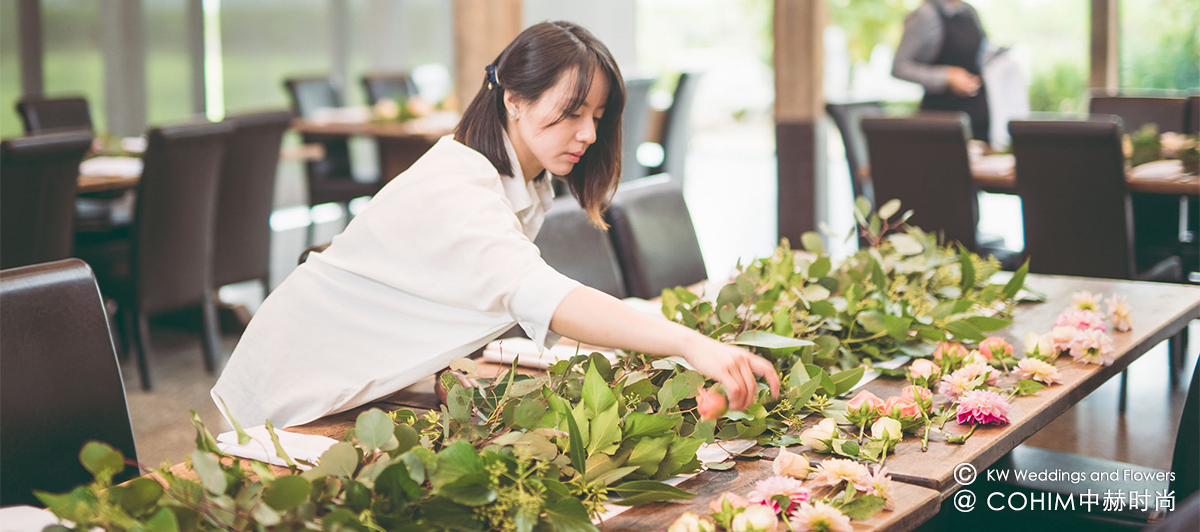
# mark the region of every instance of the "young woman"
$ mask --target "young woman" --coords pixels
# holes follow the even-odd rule
[[[641,314],[612,297],[567,278],[546,265],[533,242],[551,202],[550,178],[564,179],[595,225],[603,226],[602,213],[620,176],[620,118],[624,102],[623,79],[607,48],[586,30],[568,22],[536,24],[523,32],[487,67],[484,83],[452,136],[443,138],[411,167],[388,183],[322,254],[313,254],[268,297],[248,327],[212,392],[213,399],[245,427],[268,420],[278,426],[298,425],[383,398],[447,366],[452,359],[467,356],[518,322],[536,343],[551,346],[560,334],[587,343],[686,359],[695,369],[725,385],[732,409],[746,408],[754,399],[756,375],[763,375],[776,394],[779,380],[771,364],[745,350],[716,341],[677,324]]]

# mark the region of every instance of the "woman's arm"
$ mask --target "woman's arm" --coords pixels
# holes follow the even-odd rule
[[[593,288],[582,286],[571,291],[554,312],[550,325],[552,331],[580,342],[664,356],[680,356],[701,373],[723,384],[727,392],[731,409],[742,410],[754,402],[756,387],[754,374],[766,377],[773,395],[778,396],[779,378],[772,364],[744,349],[719,342],[674,322],[649,316],[631,308],[613,297]]]

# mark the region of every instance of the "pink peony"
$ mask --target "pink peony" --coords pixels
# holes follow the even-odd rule
[[[943,355],[950,357],[961,359],[966,357],[969,351],[960,343],[944,342],[940,342],[933,353],[933,358],[939,361],[943,359]]]
[[[969,424],[973,425],[986,424],[1005,424],[1009,423],[1008,415],[1010,406],[1001,393],[985,390],[976,390],[965,393],[960,399],[957,414],[957,422],[964,425]]]
[[[786,496],[791,502],[792,506],[807,501],[809,497],[809,490],[803,486],[800,480],[790,477],[776,475],[761,480],[756,483],[748,498],[749,502],[772,507],[777,514],[781,511],[779,503],[772,498],[779,495]]]
[[[989,337],[979,344],[979,353],[988,360],[991,360],[998,357],[1003,358],[1011,356],[1014,351],[1013,346],[1003,339],[998,337]]]
[[[823,502],[818,501],[814,504],[803,503],[790,516],[789,523],[795,532],[849,532],[853,530],[849,517],[845,515],[839,510]]]
[[[959,371],[942,377],[938,384],[938,392],[951,400],[955,400],[962,395],[974,389],[982,383],[982,381],[977,382],[974,376],[969,376]]]
[[[894,396],[887,399],[883,406],[883,414],[889,416],[899,418],[912,418],[920,416],[920,408],[914,400]]]
[[[701,420],[714,420],[725,414],[728,408],[727,401],[724,395],[714,390],[708,389],[701,389],[696,397],[697,407]]]
[[[1082,331],[1095,330],[1106,331],[1107,329],[1102,315],[1095,311],[1091,310],[1082,310],[1076,309],[1066,311],[1059,316],[1055,323],[1055,327],[1070,327]]]
[[[870,475],[865,465],[848,459],[829,458],[821,462],[817,467],[817,473],[813,480],[818,486],[835,486],[843,482],[848,482],[860,491],[867,491],[870,487]]]
[[[1025,358],[1020,361],[1014,370],[1017,376],[1022,379],[1031,379],[1049,385],[1057,384],[1061,382],[1061,378],[1055,365],[1037,359],[1029,358]]]

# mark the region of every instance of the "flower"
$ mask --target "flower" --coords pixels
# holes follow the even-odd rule
[[[860,491],[866,491],[870,486],[870,476],[866,466],[852,460],[831,458],[822,461],[817,467],[817,474],[813,481],[820,486],[835,486],[844,481],[848,482]]]
[[[809,490],[803,486],[801,481],[791,477],[776,475],[761,480],[756,483],[753,490],[749,494],[749,502],[770,507],[777,513],[781,511],[779,504],[773,497],[777,496],[784,496],[794,504],[809,500]]]
[[[937,364],[927,359],[917,359],[910,365],[909,372],[909,376],[915,381],[916,379],[927,378],[939,372],[940,368]]]
[[[735,516],[732,521],[729,532],[771,532],[778,524],[777,511],[772,511],[768,506],[752,506]]]
[[[932,391],[925,387],[912,385],[905,387],[902,391],[900,397],[914,402],[921,406],[923,410],[928,411],[932,408]]]
[[[1072,308],[1077,310],[1092,311],[1099,311],[1099,305],[1102,294],[1093,294],[1088,291],[1080,291],[1072,295]]]
[[[802,480],[808,477],[810,472],[809,461],[802,455],[790,452],[785,448],[780,448],[777,458],[773,461],[772,466],[773,472],[777,475],[791,477]]]
[[[1114,329],[1121,332],[1126,332],[1131,330],[1131,308],[1125,297],[1114,294],[1111,298],[1106,301],[1108,312],[1113,324]]]
[[[1095,329],[1087,331],[1077,331],[1070,344],[1070,353],[1073,359],[1100,365],[1111,365],[1115,358],[1111,338],[1104,331]]]
[[[1008,414],[1010,406],[1000,393],[987,390],[975,390],[966,393],[960,398],[957,413],[957,423],[962,424],[1005,424],[1009,423]]]
[[[723,510],[723,502],[728,500],[732,509],[743,508],[750,506],[750,503],[745,498],[730,492],[724,492],[716,499],[710,502],[709,508],[715,513],[722,512]]]
[[[410,113],[415,117],[423,117],[433,113],[435,109],[433,105],[419,96],[413,96],[407,99],[407,107]]]
[[[983,356],[979,350],[971,350],[967,357],[963,359],[963,364],[987,364],[989,359]]]
[[[853,398],[847,403],[846,414],[849,421],[856,425],[862,425],[874,419],[879,415],[884,403],[883,400],[866,390],[862,390]]]
[[[1072,327],[1064,326],[1059,327],[1054,327],[1050,333],[1048,333],[1054,346],[1055,352],[1069,351],[1072,340],[1073,341],[1078,330]]]
[[[979,344],[979,353],[989,361],[995,358],[1005,358],[1011,356],[1014,350],[1013,346],[1003,339],[998,337],[989,337]]]
[[[852,528],[849,518],[837,509],[823,502],[817,502],[813,504],[803,503],[790,516],[789,523],[795,532],[851,532]]]
[[[874,473],[870,478],[870,488],[867,493],[871,495],[877,496],[885,500],[885,509],[890,510],[894,509],[894,497],[893,488],[890,477],[887,473],[887,469],[876,464],[874,467]]]
[[[936,360],[942,360],[944,355],[953,358],[962,358],[966,357],[968,353],[966,348],[960,343],[944,342],[940,342],[933,353],[933,358]]]
[[[884,403],[883,410],[884,415],[899,418],[913,418],[921,415],[919,407],[915,401],[900,397],[892,396]]]
[[[1106,327],[1103,316],[1097,312],[1092,310],[1082,310],[1077,309],[1064,312],[1056,319],[1055,327],[1071,327],[1075,329],[1084,331],[1097,329],[1096,330],[1106,331]]]
[[[899,420],[888,417],[882,417],[871,426],[872,437],[877,440],[900,440],[902,437],[902,426]]]
[[[388,98],[382,98],[373,106],[373,113],[381,119],[386,120],[393,121],[398,119],[400,115],[400,110],[399,106],[395,100]]]
[[[801,432],[799,436],[802,444],[810,447],[817,452],[827,452],[830,448],[831,442],[837,429],[835,420],[829,418],[825,418],[817,425]]]
[[[667,532],[712,532],[716,529],[711,521],[702,518],[691,512],[686,512],[678,517],[675,522],[668,527]]]
[[[1018,377],[1022,379],[1030,379],[1041,382],[1047,385],[1057,384],[1061,382],[1061,378],[1055,365],[1033,358],[1025,358],[1020,361],[1014,370]]]
[[[1029,356],[1036,356],[1044,358],[1052,358],[1058,354],[1052,333],[1040,334],[1029,332],[1025,338],[1025,353]]]
[[[726,397],[715,390],[707,389],[701,389],[696,397],[697,407],[701,420],[714,420],[726,413],[728,407]]]
[[[955,400],[962,395],[976,388],[982,382],[976,382],[976,375],[968,375],[960,371],[957,371],[949,375],[943,376],[941,380],[938,384],[938,392],[952,400]]]

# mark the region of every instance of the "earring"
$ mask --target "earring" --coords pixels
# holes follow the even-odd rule
[[[518,119],[519,117],[519,113],[518,111],[514,111],[509,113],[508,117],[510,121],[514,121]]]

